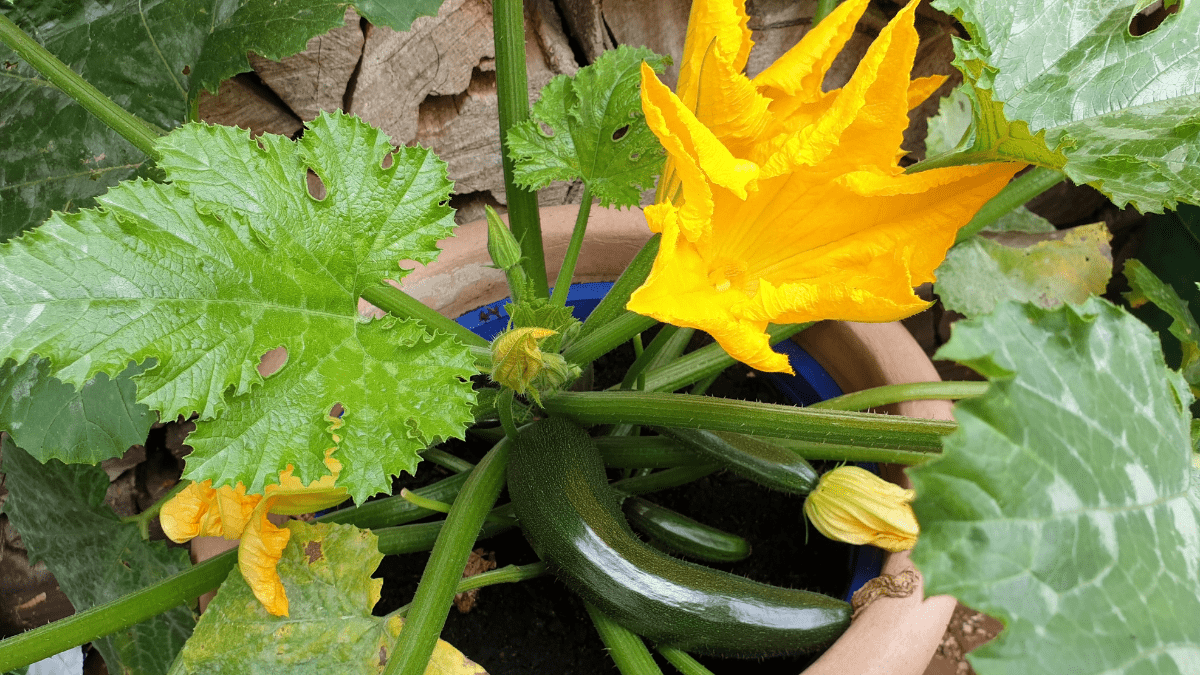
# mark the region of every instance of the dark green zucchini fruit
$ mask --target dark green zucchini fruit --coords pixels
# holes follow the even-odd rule
[[[600,456],[587,432],[564,418],[549,418],[524,428],[511,450],[508,478],[509,493],[525,533],[535,550],[575,592],[623,626],[653,642],[691,652],[751,657],[810,651],[832,643],[849,625],[851,611],[848,603],[817,593],[771,586],[674,558],[643,543],[631,530],[622,513],[619,495],[609,487]]]
[[[668,428],[654,428],[658,433],[675,440],[685,447],[720,464],[736,474],[770,488],[801,496],[806,495],[814,489],[820,476],[806,460],[786,448],[742,434],[694,429]]]
[[[622,505],[623,511],[632,527],[670,550],[694,559],[710,562],[736,562],[744,559],[751,554],[750,544],[742,537],[711,527],[670,509],[661,506],[639,497],[626,497]]]

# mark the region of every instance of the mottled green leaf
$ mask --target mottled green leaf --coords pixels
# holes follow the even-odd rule
[[[40,461],[55,458],[67,463],[98,463],[106,459],[121,456],[130,446],[144,443],[151,426],[156,419],[147,406],[136,403],[136,387],[129,378],[145,369],[140,366],[131,366],[113,379],[101,372],[78,389],[48,375],[51,366],[48,361],[35,357],[20,365],[10,359],[0,364],[0,429],[7,430],[16,443]]]
[[[1001,301],[1032,302],[1044,308],[1056,307],[1064,302],[1081,303],[1090,295],[1103,293],[1112,272],[1110,234],[1103,222],[1047,234],[1007,233],[994,238],[974,237],[952,248],[938,270],[935,290],[947,308],[969,316],[987,314]]]
[[[43,560],[77,611],[104,604],[191,567],[185,550],[143,540],[137,524],[122,522],[103,501],[110,481],[101,468],[87,465],[66,465],[54,459],[42,464],[6,438],[3,443],[3,469],[9,494],[3,508],[28,548],[30,564]],[[189,636],[195,623],[190,609],[182,606],[92,643],[98,647],[110,672],[134,675],[162,675]]]
[[[1200,392],[1200,328],[1186,303],[1170,285],[1165,283],[1138,260],[1130,259],[1125,263],[1124,274],[1133,290],[1124,295],[1132,307],[1139,307],[1147,302],[1151,302],[1165,312],[1173,320],[1168,329],[1179,341],[1182,354],[1180,369],[1184,377],[1195,392]]]
[[[581,69],[572,77],[559,75],[546,85],[528,120],[514,127],[508,134],[509,151],[517,165],[515,181],[524,188],[539,189],[555,181],[581,179],[603,206],[637,206],[642,190],[650,188],[665,159],[661,145],[645,123],[640,101],[640,64],[644,60],[660,73],[667,60],[645,48],[622,47],[603,53],[594,64]]]
[[[341,24],[349,0],[72,0],[58,3],[39,0],[11,0],[0,3],[0,10],[56,56],[125,109],[165,130],[185,122],[202,89],[216,90],[221,80],[250,69],[246,54],[249,50],[270,58],[282,58],[303,50],[308,40]],[[147,157],[52,86],[4,46],[0,44],[0,241],[45,221],[51,211],[87,207],[111,186],[145,168]],[[363,15],[377,23],[405,31],[416,16],[435,13],[441,0],[371,0],[360,5]]]
[[[403,147],[393,153],[388,137],[358,120],[339,113],[317,117],[299,142],[268,134],[252,140],[247,131],[190,124],[165,137],[159,145],[170,184],[126,182],[99,199],[102,209],[55,216],[43,226],[0,247],[0,357],[23,362],[35,353],[53,363],[51,375],[78,387],[99,372],[114,373],[152,357],[158,365],[137,376],[138,400],[168,419],[198,411],[201,422],[191,437],[186,477],[223,484],[241,482],[256,493],[290,463],[305,483],[326,474],[326,449],[335,447],[343,467],[338,481],[357,501],[390,487],[390,475],[415,470],[419,452],[440,439],[460,435],[471,420],[472,391],[467,378],[477,372],[469,351],[446,334],[430,334],[415,320],[364,320],[355,309],[363,288],[405,275],[398,260],[433,261],[437,242],[454,228],[444,164],[425,149]],[[281,346],[288,352],[285,365],[265,380],[256,369],[262,354]],[[310,169],[321,178],[328,194],[320,201],[308,194],[305,176]],[[335,434],[327,415],[338,402],[346,409]]]
[[[970,129],[972,124],[972,105],[970,97],[964,90],[964,85],[951,90],[950,94],[940,100],[937,114],[929,118],[927,123],[926,156],[931,157],[952,152]]]
[[[1044,218],[1023,207],[1017,207],[984,229],[984,232],[998,233],[1003,232],[1020,232],[1033,234],[1040,233],[1051,233],[1056,231],[1056,227]]]
[[[927,594],[952,594],[966,604],[1000,619],[1006,626],[997,639],[967,656],[979,675],[1047,673],[1182,674],[1199,672],[1200,648],[1195,631],[1200,622],[1200,496],[1192,485],[1189,392],[1181,376],[1165,366],[1157,338],[1144,324],[1108,302],[1093,298],[1082,305],[1049,310],[1006,302],[988,317],[957,323],[951,341],[937,354],[972,367],[991,381],[987,394],[955,405],[959,429],[945,439],[943,456],[909,470],[918,495],[914,507],[922,530],[912,558],[925,578]]]
[[[1016,159],[1063,170],[1074,183],[1096,186],[1119,205],[1130,203],[1143,212],[1172,207],[1179,201],[1200,202],[1200,3],[1184,3],[1154,31],[1137,37],[1128,31],[1132,17],[1149,3],[1145,0],[1002,0],[937,0],[935,6],[958,17],[972,38],[955,42],[956,64],[964,74],[975,105],[975,142],[966,144],[961,162]]]
[[[382,580],[370,578],[383,556],[378,552],[375,534],[349,525],[310,524],[294,521],[287,523],[291,535],[277,568],[289,600],[289,617],[270,616],[257,600],[240,573],[230,574],[197,624],[194,639],[189,641],[170,670],[171,675],[215,673],[314,675],[376,675],[383,671],[403,623],[400,618],[373,617],[371,611],[380,596]],[[481,669],[448,644],[439,640],[427,673],[434,675],[485,675]]]

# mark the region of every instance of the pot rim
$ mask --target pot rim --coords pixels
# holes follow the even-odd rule
[[[862,610],[846,632],[807,670],[804,675],[919,675],[924,672],[941,641],[957,601],[948,595],[925,598],[919,572],[915,589],[909,597],[879,597]],[[815,325],[792,338],[814,357],[846,393],[885,384],[941,380],[925,352],[900,322],[869,324],[826,321]],[[503,271],[492,268],[486,250],[486,220],[459,225],[454,236],[440,241],[442,252],[436,262],[408,273],[398,287],[452,319],[509,295]],[[651,235],[641,210],[617,210],[594,205],[573,282],[613,281]],[[572,231],[578,204],[541,208],[542,233],[549,278],[555,278]],[[889,406],[885,413],[952,421],[950,401],[911,401]],[[883,575],[897,575],[907,570],[916,571],[906,551],[885,556]],[[911,484],[899,465],[882,465],[882,476],[911,489]]]

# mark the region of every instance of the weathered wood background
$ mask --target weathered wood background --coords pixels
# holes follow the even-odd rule
[[[385,130],[396,144],[420,144],[433,149],[447,163],[460,223],[482,218],[483,204],[503,207],[504,197],[497,126],[497,102],[490,0],[446,0],[436,17],[420,17],[406,33],[369,25],[349,9],[344,26],[309,42],[307,51],[277,63],[252,56],[253,71],[224,82],[218,95],[202,98],[201,112],[203,119],[265,132],[295,136],[321,110],[344,109]],[[531,101],[553,76],[572,73],[618,43],[645,47],[680,58],[691,0],[526,0],[526,47]],[[748,0],[755,45],[747,69],[752,77],[797,42],[811,26],[816,0]],[[952,76],[941,95],[960,80],[950,65],[955,27],[952,18],[922,6],[916,24],[922,39],[912,76],[940,73]],[[872,40],[899,8],[899,3],[877,0],[857,26],[856,33],[826,79],[826,88],[842,87]],[[936,110],[938,95],[914,112],[906,148],[921,156],[926,118]],[[556,184],[538,194],[543,206],[578,202],[579,185]],[[673,85],[678,67],[668,70],[665,79]]]

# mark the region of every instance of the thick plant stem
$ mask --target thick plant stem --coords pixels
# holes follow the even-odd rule
[[[684,675],[713,675],[712,671],[685,652],[677,649],[663,646],[658,646],[657,651],[681,673]]]
[[[63,619],[0,641],[0,672],[5,672],[49,657],[73,646],[80,645],[131,626],[184,603],[220,585],[237,562],[237,550],[231,550],[174,575],[163,581],[109,603],[97,606]]]
[[[955,243],[961,242],[977,234],[988,226],[993,224],[1003,216],[1066,179],[1065,175],[1060,171],[1043,167],[1036,167],[1023,175],[1013,180],[981,208],[972,219],[958,232]]]
[[[394,315],[406,318],[414,318],[430,327],[452,335],[467,346],[481,347],[486,349],[490,347],[487,341],[456,322],[443,316],[406,293],[386,283],[374,284],[362,290],[362,299]]]
[[[920,382],[881,386],[836,397],[812,404],[808,408],[851,411],[860,411],[904,401],[925,400],[955,400],[980,396],[988,389],[988,382]]]
[[[616,623],[592,605],[585,602],[585,606],[601,638],[611,657],[622,675],[662,675],[662,671],[657,665],[645,644],[640,637]]]
[[[523,257],[521,264],[538,297],[547,298],[549,294],[536,192],[518,188],[514,181],[514,164],[509,154],[507,136],[509,129],[528,118],[529,106],[526,61],[523,4],[521,0],[495,0],[492,5],[501,153],[510,229],[520,243]]]
[[[567,296],[582,245],[593,200],[590,187],[585,184],[582,195],[582,199],[570,241],[551,296],[551,304],[565,306]]]
[[[408,621],[395,646],[383,675],[423,675],[445,622],[457,585],[479,532],[504,483],[510,442],[507,438],[495,445],[475,467],[454,503],[431,553],[413,600]]]
[[[812,409],[718,398],[651,392],[562,392],[544,401],[543,407],[548,413],[565,415],[582,424],[619,423],[667,427],[698,428],[826,443],[913,450],[941,450],[941,437],[957,428],[954,423],[895,416]]]
[[[5,16],[0,13],[0,41],[12,49],[52,84],[112,129],[145,154],[157,160],[158,154],[155,148],[155,142],[165,131],[137,117],[114,102],[21,30],[18,26]]]

